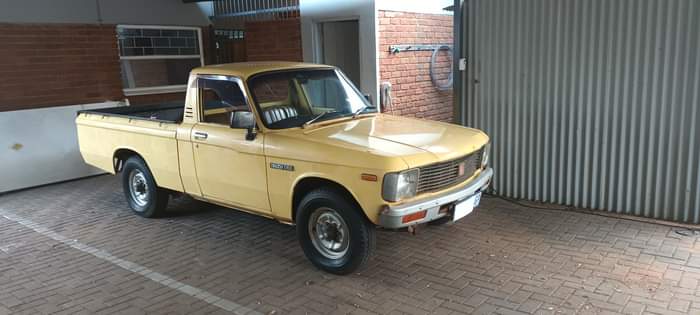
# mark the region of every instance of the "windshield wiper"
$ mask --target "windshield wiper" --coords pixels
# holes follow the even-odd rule
[[[323,112],[317,115],[303,124],[301,128],[304,128],[322,118],[326,115],[332,113],[338,113],[338,111],[326,111],[328,112]],[[360,108],[354,112],[352,118],[355,119],[359,114],[368,109],[373,108],[377,108],[374,106],[367,106],[365,105]]]
[[[302,125],[302,128],[304,128],[313,123],[327,114],[337,112],[335,111],[327,111],[319,114],[313,118],[309,120]]]
[[[357,118],[358,115],[368,109],[373,108],[375,108],[375,106],[369,106],[365,105],[363,106],[354,112],[352,117],[353,119]]]

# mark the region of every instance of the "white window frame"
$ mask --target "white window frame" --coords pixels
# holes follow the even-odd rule
[[[128,28],[151,29],[184,30],[193,30],[197,32],[197,36],[199,48],[199,55],[160,55],[138,56],[121,56],[121,51],[119,51],[120,69],[122,66],[122,60],[142,60],[165,59],[189,59],[200,58],[200,66],[204,65],[203,43],[202,38],[202,31],[200,27],[182,26],[148,25],[118,24],[116,28]],[[157,94],[181,92],[185,92],[187,88],[187,83],[180,85],[173,85],[130,88],[123,88],[123,92],[125,96],[131,96]]]

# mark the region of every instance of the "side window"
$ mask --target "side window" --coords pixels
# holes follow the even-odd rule
[[[234,122],[238,119],[248,119],[252,118],[252,114],[242,91],[237,83],[232,81],[202,78],[198,78],[197,82],[203,113],[203,122],[219,124],[234,127]]]

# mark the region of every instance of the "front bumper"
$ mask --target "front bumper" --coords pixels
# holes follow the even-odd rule
[[[405,227],[432,221],[448,215],[450,213],[440,213],[440,208],[444,205],[452,204],[466,199],[487,188],[491,181],[493,174],[493,168],[488,168],[483,171],[467,185],[456,190],[450,190],[442,194],[410,203],[393,206],[387,206],[382,212],[379,217],[379,226],[393,229]],[[427,211],[424,218],[406,223],[402,222],[403,217],[420,211]]]

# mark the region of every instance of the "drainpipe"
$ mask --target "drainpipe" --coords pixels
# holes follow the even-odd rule
[[[96,12],[98,24],[102,24],[103,22],[102,14],[100,4],[100,0],[95,0],[96,8]]]
[[[453,88],[453,115],[454,123],[462,125],[466,125],[466,107],[468,94],[467,87],[464,83],[468,82],[467,75],[466,62],[468,62],[466,54],[468,50],[468,0],[454,0],[453,13],[453,69],[454,77]],[[465,33],[461,34],[464,29]]]

